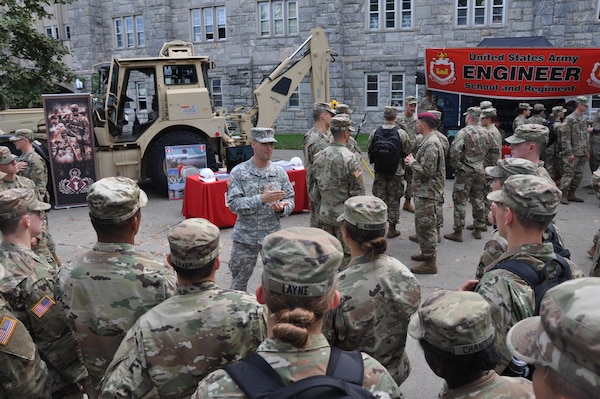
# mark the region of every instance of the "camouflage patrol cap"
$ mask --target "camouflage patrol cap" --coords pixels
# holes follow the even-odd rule
[[[470,115],[479,118],[481,113],[481,108],[476,106],[472,107],[467,108],[467,111],[462,115]]]
[[[261,256],[264,265],[262,283],[264,288],[279,293],[292,296],[315,297],[322,296],[330,290],[343,258],[343,249],[338,239],[321,229],[306,227],[292,227],[277,231],[266,236],[262,243]]]
[[[485,168],[486,174],[491,177],[505,179],[510,176],[519,174],[526,175],[538,175],[538,170],[539,166],[533,162],[523,158],[506,158],[502,159],[499,159],[496,166],[490,166]]]
[[[511,144],[519,144],[525,142],[547,143],[549,139],[549,131],[548,127],[538,124],[523,124],[518,126],[515,130],[514,134],[506,138],[505,141]]]
[[[17,129],[14,134],[9,140],[12,141],[17,141],[23,139],[27,139],[31,141],[35,140],[34,139],[34,134],[32,130],[28,129]]]
[[[90,188],[87,197],[90,216],[100,223],[113,224],[119,223],[132,217],[142,207],[146,206],[148,199],[146,193],[140,189],[136,182],[129,178],[120,176],[118,177],[110,177],[104,178],[93,183]]]
[[[417,98],[413,96],[407,96],[405,99],[405,104],[408,105],[413,104],[417,104]]]
[[[396,107],[390,106],[385,106],[384,109],[384,118],[388,120],[391,120],[397,117],[398,113],[398,109]]]
[[[346,200],[344,204],[344,213],[339,216],[337,220],[339,222],[344,221],[363,230],[380,230],[386,228],[387,218],[387,205],[379,198],[372,196],[355,196]]]
[[[529,103],[519,103],[518,108],[520,110],[531,110],[532,108]]]
[[[577,104],[582,104],[587,106],[588,104],[588,97],[584,96],[577,96],[575,100]]]
[[[493,105],[491,101],[484,100],[486,101],[480,101],[480,106],[479,106],[481,110],[488,109],[488,108],[492,108]]]
[[[34,190],[25,188],[15,188],[0,192],[0,220],[9,220],[24,215],[29,212],[36,211],[44,211],[51,208],[50,204],[37,200],[36,194]]]
[[[347,104],[346,104],[341,103],[337,105],[335,109],[336,114],[352,114],[353,112]]]
[[[534,103],[533,110],[536,111],[545,111],[545,108],[544,104],[540,103],[536,103],[535,105]]]
[[[496,117],[497,115],[497,111],[496,109],[492,107],[487,107],[489,108],[481,109],[480,118],[487,118]]]
[[[559,115],[561,113],[567,112],[567,109],[561,106],[556,106],[552,108],[552,116],[555,117]]]
[[[423,339],[437,348],[454,355],[470,355],[481,351],[495,342],[495,331],[491,316],[491,308],[489,304],[480,294],[469,291],[458,291],[440,290],[429,295],[423,299],[417,311],[411,318],[408,328],[408,334],[415,339]]]
[[[12,154],[9,148],[5,146],[0,146],[0,165],[6,165],[10,163],[17,158],[18,158],[16,155]]]
[[[341,131],[349,130],[351,131],[355,131],[354,127],[352,126],[352,122],[347,115],[340,115],[333,117],[331,120],[330,130]]]
[[[336,115],[336,113],[332,108],[330,104],[325,102],[317,102],[313,104],[313,111],[317,111],[328,112],[332,115]]]
[[[261,143],[274,143],[278,141],[274,137],[274,130],[271,128],[265,128],[255,127],[251,129],[251,140]]]
[[[507,347],[514,356],[531,364],[548,367],[572,384],[583,389],[592,397],[596,397],[600,391],[600,308],[597,303],[600,292],[600,278],[588,277],[567,281],[547,291],[540,305],[540,315],[522,320],[513,326],[507,334]]]
[[[529,220],[541,222],[550,222],[556,214],[558,205],[560,201],[562,194],[553,182],[546,178],[538,176],[524,175],[514,175],[508,177],[504,182],[502,190],[497,190],[488,194],[487,198],[492,201],[503,204],[519,215]]]
[[[202,268],[213,260],[219,255],[220,249],[219,241],[220,237],[220,232],[219,228],[207,220],[200,218],[191,218],[183,221],[169,229],[167,236],[170,248],[170,261],[172,265],[184,269],[195,269]]]
[[[441,119],[442,114],[441,111],[435,110],[430,110],[426,112],[428,112],[432,114],[436,117],[439,122]]]

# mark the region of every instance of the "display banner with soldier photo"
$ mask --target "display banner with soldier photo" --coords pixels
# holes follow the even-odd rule
[[[94,136],[92,122],[91,95],[83,94],[66,94],[62,95],[42,95],[46,128],[48,139],[48,156],[50,163],[54,194],[55,204],[57,208],[81,205],[87,205],[86,198],[90,186],[96,179],[96,170],[94,154]]]

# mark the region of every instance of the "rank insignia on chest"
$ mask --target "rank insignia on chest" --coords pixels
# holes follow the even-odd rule
[[[45,295],[31,310],[38,318],[42,318],[55,304],[54,300],[52,299],[47,295]]]
[[[17,321],[6,316],[2,318],[0,325],[0,345],[6,346],[8,343],[17,326]]]

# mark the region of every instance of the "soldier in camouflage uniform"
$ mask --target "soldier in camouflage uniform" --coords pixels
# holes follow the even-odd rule
[[[588,98],[584,96],[577,96],[576,101],[577,105],[575,111],[570,114],[565,118],[561,133],[561,153],[563,164],[563,174],[560,181],[560,188],[564,194],[561,200],[562,205],[571,202],[583,202],[583,199],[575,196],[575,192],[581,182],[583,175],[583,169],[586,162],[589,157],[589,143],[587,137],[587,121],[583,113],[587,111],[588,107]]]
[[[341,223],[337,219],[343,213],[345,201],[351,197],[365,194],[365,187],[362,172],[360,156],[349,151],[345,146],[353,129],[350,119],[336,116],[332,120],[330,129],[334,140],[329,146],[318,154],[308,174],[308,189],[311,202],[319,203],[319,222],[322,229],[333,235],[342,241]],[[350,252],[348,247],[344,245],[344,255],[343,268],[350,262]]]
[[[396,225],[399,221],[400,211],[400,202],[404,192],[404,179],[405,169],[401,158],[394,175],[384,175],[376,171],[372,189],[373,194],[383,200],[387,206],[389,228],[387,238],[393,238],[400,235],[400,231],[396,229]],[[403,130],[396,127],[397,111],[397,107],[386,106],[384,110],[384,123],[370,134],[368,141],[368,148],[371,148],[372,141],[377,129],[395,130],[399,137],[400,144],[403,149],[411,147],[410,136]],[[374,159],[370,159],[372,164]]]
[[[433,101],[432,94],[431,90],[427,89],[428,90],[425,90],[423,99],[418,105],[418,107],[417,111],[420,112],[424,112],[438,109],[437,104]]]
[[[515,132],[517,127],[523,124],[529,123],[527,121],[527,120],[531,114],[532,107],[531,107],[529,103],[520,103],[518,107],[519,113],[515,118],[512,125],[513,133]]]
[[[451,163],[455,170],[455,179],[453,192],[454,212],[454,232],[443,236],[447,239],[459,242],[463,241],[462,232],[465,226],[467,201],[471,203],[474,229],[473,236],[477,239],[481,239],[481,232],[486,231],[484,195],[486,185],[484,165],[491,163],[499,158],[500,150],[497,143],[484,127],[478,125],[481,109],[477,107],[470,107],[466,113],[466,126],[459,131],[451,146],[450,153]]]
[[[495,166],[497,161],[501,158],[501,153],[503,142],[503,137],[499,130],[496,126],[495,123],[497,119],[497,110],[491,106],[491,102],[487,101],[480,102],[486,107],[481,107],[480,123],[492,137],[494,139],[495,143],[499,150],[498,157],[494,159],[486,159],[484,163],[484,167]],[[491,190],[488,180],[486,182],[483,196],[484,200],[485,210],[484,214],[488,216],[491,207],[491,203],[486,196]],[[469,230],[475,230],[475,224],[465,226]],[[489,223],[486,219],[486,224],[489,225]]]
[[[321,102],[313,103],[313,109],[312,114],[314,121],[314,126],[305,133],[303,140],[303,145],[304,163],[307,173],[307,180],[308,178],[310,169],[317,154],[324,149],[330,144],[331,139],[329,131],[332,117],[336,115],[329,103]],[[320,227],[319,224],[318,212],[319,204],[311,200],[310,209],[310,227]]]
[[[561,106],[554,106],[552,110],[548,123],[549,131],[549,139],[548,144],[545,150],[545,166],[550,176],[554,179],[559,178],[562,174],[562,160],[560,156],[561,146],[560,139],[560,135],[562,128],[564,116],[567,109]]]
[[[55,292],[55,285],[53,277],[54,268],[31,250],[31,239],[40,233],[42,226],[42,212],[50,208],[49,204],[38,201],[34,190],[22,188],[0,191],[0,228],[3,238],[0,248],[0,263],[5,269],[0,284],[0,293],[10,305],[13,312],[27,328],[38,348],[43,359],[48,366],[51,382],[49,390],[54,398],[82,398],[80,383],[85,383],[87,373],[79,357],[79,349],[76,335],[70,331],[67,321],[60,307],[56,305]]]
[[[538,124],[546,126],[547,122],[545,118],[545,107],[544,105],[540,103],[535,103],[531,112],[531,116],[527,119],[527,123],[532,124]]]
[[[171,251],[166,261],[176,270],[179,284],[176,295],[157,305],[139,318],[124,338],[102,382],[102,398],[141,398],[151,392],[161,398],[188,398],[194,393],[199,382],[209,373],[255,351],[266,336],[266,310],[256,302],[256,298],[246,293],[221,289],[216,284],[216,273],[220,265],[219,228],[204,219],[188,219],[168,229],[168,239]]]
[[[491,306],[479,295],[473,292],[440,290],[433,293],[424,298],[417,312],[412,318],[409,325],[409,334],[419,342],[424,352],[426,361],[435,374],[444,379],[446,383],[439,395],[439,399],[464,399],[475,398],[484,399],[511,398],[534,399],[532,383],[527,379],[499,376],[493,369],[498,358],[494,344],[496,336],[491,313]]]
[[[34,139],[34,135],[32,131],[28,129],[18,129],[10,139],[15,145],[16,149],[22,152],[21,156],[18,158],[19,174],[30,179],[34,182],[41,197],[42,201],[48,202],[50,198],[47,190],[48,178],[48,172],[46,163],[42,157],[35,152],[32,143]]]
[[[11,310],[9,305],[0,294],[0,365],[0,398],[15,399],[51,399],[50,382],[47,366],[41,358],[38,350],[26,327]],[[0,264],[0,281],[4,275],[4,268]]]
[[[272,164],[270,160],[273,152],[275,140],[273,128],[252,128],[251,137],[251,143],[254,153],[252,158],[234,167],[227,183],[228,187],[226,202],[230,210],[237,215],[232,236],[233,242],[229,266],[232,276],[231,289],[245,291],[249,280],[255,267],[263,238],[268,234],[280,229],[280,218],[290,215],[294,207],[294,191],[287,174],[280,166]]]
[[[507,251],[497,260],[489,265],[481,279],[468,281],[460,288],[464,290],[473,289],[487,300],[492,306],[492,313],[497,334],[496,346],[502,358],[495,370],[501,374],[511,362],[511,356],[506,345],[506,334],[511,327],[519,321],[534,314],[535,301],[533,288],[519,277],[507,270],[494,268],[506,260],[514,259],[523,261],[540,271],[548,261],[557,258],[551,243],[542,243],[543,232],[556,214],[561,195],[555,184],[544,177],[523,175],[513,175],[505,180],[502,190],[493,191],[487,197],[494,202],[492,208],[500,234],[507,239]],[[585,276],[573,263],[567,260],[571,268],[573,278]]]
[[[404,160],[405,165],[411,168],[413,172],[413,185],[415,200],[415,228],[421,252],[411,256],[412,260],[424,262],[410,269],[413,273],[430,274],[437,273],[436,255],[437,237],[436,231],[437,221],[436,208],[443,199],[443,192],[445,181],[445,160],[443,147],[435,133],[438,121],[435,115],[429,112],[419,113],[417,127],[423,138],[414,157],[411,152]]]
[[[339,304],[339,296],[335,288],[337,281],[336,275],[342,259],[342,247],[337,239],[322,230],[308,227],[291,227],[268,235],[264,240],[261,252],[264,266],[261,285],[257,290],[257,297],[260,303],[266,303],[269,310],[268,325],[271,337],[262,342],[257,352],[287,384],[312,376],[325,374],[330,355],[330,346],[321,331],[323,323],[322,315]],[[363,387],[373,393],[376,398],[401,398],[402,394],[391,376],[379,362],[363,352],[364,372]],[[217,370],[203,379],[192,398],[234,397],[245,398],[244,394],[225,370]]]
[[[415,152],[417,147],[417,141],[416,136],[418,135],[417,126],[417,114],[415,113],[417,105],[417,99],[413,96],[407,96],[404,103],[405,107],[404,112],[399,115],[396,122],[399,128],[407,132],[411,140],[414,144],[413,148],[409,148],[405,149],[405,153]],[[408,168],[405,171],[405,177],[406,185],[404,193],[405,202],[404,200],[403,210],[413,213],[415,212],[415,208],[411,202],[413,195],[413,173],[412,169]]]
[[[512,136],[505,139],[510,144],[511,154],[512,158],[521,158],[526,159],[538,165],[538,175],[553,180],[544,166],[544,162],[539,159],[544,150],[549,138],[549,130],[546,126],[535,124],[523,124],[518,127]]]
[[[591,172],[596,171],[600,166],[600,111],[598,111],[595,116],[591,124],[591,127],[588,128],[589,138],[589,163]]]
[[[540,316],[529,318],[518,323],[509,332],[507,339],[508,347],[514,356],[536,366],[533,379],[533,387],[537,398],[600,398],[600,315],[598,308],[598,296],[600,292],[600,278],[585,278],[565,282],[547,291],[540,307]]]
[[[81,342],[84,362],[90,374],[92,386],[88,394],[91,398],[99,397],[96,388],[122,340],[129,329],[141,315],[174,294],[176,286],[176,276],[171,268],[135,250],[134,243],[141,221],[141,208],[147,204],[147,196],[132,179],[124,177],[109,177],[97,181],[91,185],[87,197],[90,219],[99,240],[92,249],[79,254],[60,267],[57,276],[57,300],[62,306]]]
[[[339,103],[335,108],[336,116],[344,116],[344,115],[350,119],[350,116],[353,112],[347,104]],[[355,138],[351,136],[350,137],[346,146],[351,152],[361,155],[361,150]]]
[[[399,386],[405,381],[410,372],[410,363],[405,350],[408,323],[411,315],[415,312],[420,301],[420,288],[419,283],[412,273],[398,260],[385,254],[388,242],[384,239],[387,219],[387,206],[380,198],[368,196],[356,196],[345,201],[345,210],[341,216],[344,239],[351,250],[352,259],[347,269],[338,273],[341,301],[339,306],[326,316],[323,330],[331,345],[347,350],[359,350],[367,353],[379,361],[388,371]]]

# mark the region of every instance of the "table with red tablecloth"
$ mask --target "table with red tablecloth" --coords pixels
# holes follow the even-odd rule
[[[204,218],[210,221],[218,227],[232,227],[235,223],[236,215],[232,213],[226,205],[225,197],[227,190],[227,180],[218,180],[208,183],[201,180],[199,175],[187,177],[186,182],[182,211],[183,216],[187,218],[191,218],[195,217]],[[295,192],[295,206],[293,212],[300,212],[305,209],[309,209],[309,201],[306,183],[306,170],[293,170],[287,171],[290,180]]]

